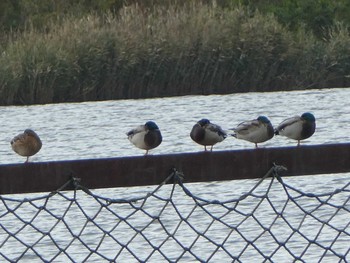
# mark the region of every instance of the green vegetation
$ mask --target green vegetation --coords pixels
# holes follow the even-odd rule
[[[7,0],[0,3],[0,18],[2,22],[0,45],[0,104],[5,105],[130,98],[139,98],[180,95],[282,90],[344,86],[349,86],[350,58],[349,14],[350,6],[347,0],[337,1],[316,0],[260,1],[236,0],[198,1],[162,0],[134,1],[102,0],[98,1],[82,0],[67,5],[60,1]]]

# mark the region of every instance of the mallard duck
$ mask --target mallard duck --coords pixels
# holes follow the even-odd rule
[[[156,123],[152,121],[149,121],[142,125],[139,126],[134,129],[130,130],[127,134],[129,141],[135,145],[137,147],[146,151],[145,155],[147,155],[149,150],[155,148],[161,144],[162,140],[162,136],[159,128],[156,124]]]
[[[204,146],[205,151],[207,151],[206,145],[207,146],[211,146],[210,151],[212,151],[214,145],[219,142],[223,141],[227,136],[226,132],[222,130],[223,129],[219,126],[210,122],[208,119],[202,119],[196,123],[193,127],[190,134],[191,139],[197,143]]]
[[[314,115],[308,112],[307,112],[299,116],[292,117],[285,120],[280,124],[278,126],[275,130],[275,134],[285,136],[292,139],[297,140],[298,142],[297,146],[300,146],[300,141],[306,139],[310,137],[314,134],[316,126],[316,121]]]
[[[18,154],[27,158],[25,162],[26,164],[29,160],[29,157],[34,155],[39,152],[42,146],[42,143],[39,137],[34,131],[30,129],[26,129],[23,133],[19,134],[12,139],[10,143],[13,150]]]
[[[233,136],[239,139],[245,140],[250,142],[255,143],[255,147],[258,148],[258,143],[261,143],[266,141],[270,139],[274,136],[274,130],[272,125],[270,121],[267,117],[263,116],[259,116],[258,118],[250,121],[246,121],[241,123],[234,129],[232,129],[234,132]]]

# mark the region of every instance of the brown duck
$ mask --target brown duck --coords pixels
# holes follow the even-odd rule
[[[25,162],[27,163],[29,161],[29,157],[34,155],[39,152],[42,146],[42,143],[39,137],[34,131],[30,129],[26,129],[23,133],[19,134],[12,139],[11,142],[11,146],[14,151],[18,154],[27,158]]]

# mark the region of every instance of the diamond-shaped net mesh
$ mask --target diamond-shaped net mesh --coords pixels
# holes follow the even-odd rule
[[[306,193],[284,182],[278,175],[280,167],[275,166],[248,191],[233,198],[235,190],[223,193],[229,199],[224,201],[206,199],[202,196],[210,196],[210,184],[206,190],[209,194],[195,194],[182,183],[181,173],[174,170],[164,183],[152,190],[145,193],[145,188],[139,188],[131,194],[126,192],[124,197],[117,199],[96,194],[83,187],[76,178],[71,179],[77,189],[73,191],[58,191],[45,195],[20,199],[0,195],[0,261],[53,262],[157,262],[161,261],[178,262],[308,262],[350,262],[350,193],[350,185],[346,184],[331,192],[319,194]]]

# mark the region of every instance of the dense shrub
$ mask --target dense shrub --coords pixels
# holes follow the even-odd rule
[[[189,2],[177,4],[145,6],[136,4],[119,8],[118,12],[92,13],[80,16],[64,15],[60,21],[50,20],[44,27],[29,26],[25,29],[9,33],[0,46],[0,104],[25,104],[129,98],[138,98],[192,94],[201,94],[280,90],[347,85],[347,77],[349,70],[349,34],[345,25],[337,22],[325,32],[326,36],[320,39],[301,24],[295,32],[280,23],[277,16],[240,6],[233,7],[221,7],[218,0],[218,5]]]

